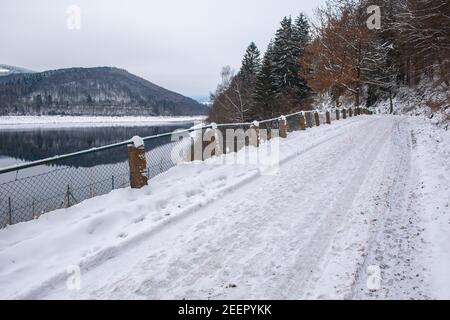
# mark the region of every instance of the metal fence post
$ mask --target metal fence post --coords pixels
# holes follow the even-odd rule
[[[32,215],[33,219],[37,219],[37,217],[35,213],[35,200],[33,197],[32,202]]]
[[[70,206],[70,186],[68,183],[66,191],[66,208],[69,208]]]
[[[130,184],[131,188],[141,188],[148,184],[148,178],[146,175],[147,170],[147,166],[145,154],[144,142],[141,138],[136,136],[132,138],[132,144],[128,144],[128,158],[130,174]]]
[[[340,113],[339,109],[336,109],[336,120],[340,120]]]
[[[344,108],[342,112],[343,114],[343,119],[346,119],[347,117],[347,110]]]
[[[9,221],[9,225],[12,225],[12,210],[11,197],[8,197],[8,209]]]
[[[115,184],[114,175],[112,175],[111,182],[112,190],[116,189],[115,188]]]
[[[331,116],[329,111],[326,111],[326,122],[327,124],[331,124]]]

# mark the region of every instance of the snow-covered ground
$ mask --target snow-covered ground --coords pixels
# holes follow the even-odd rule
[[[423,82],[415,88],[401,87],[393,99],[393,110],[394,114],[418,116],[428,118],[435,124],[444,128],[448,129],[450,122],[450,92],[446,86],[442,85],[434,85],[430,83]],[[390,112],[390,102],[388,99],[378,103],[376,108],[378,112],[386,114]]]
[[[46,214],[37,220],[12,226],[0,231],[0,298],[30,298],[34,299],[67,298],[123,299],[198,298],[223,299],[239,298],[306,299],[415,298],[450,298],[450,133],[421,118],[398,116],[359,116],[303,132],[293,132],[280,143],[280,166],[277,175],[262,175],[256,165],[242,165],[222,164],[224,156],[200,162],[182,164],[151,180],[149,186],[140,190],[122,189],[104,196],[88,200],[76,206]],[[73,271],[80,267],[81,290],[72,290]],[[377,269],[381,272],[381,285],[370,291],[367,284],[377,283]]]
[[[204,116],[197,116],[161,117],[130,116],[118,117],[97,116],[93,117],[87,116],[0,116],[0,130],[7,129],[15,129],[41,127],[51,128],[54,127],[58,128],[63,127],[81,127],[104,126],[136,126],[161,125],[179,122],[200,121],[204,119]]]

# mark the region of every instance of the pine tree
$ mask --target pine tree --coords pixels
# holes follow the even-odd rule
[[[290,17],[289,18],[285,17],[281,22],[281,26],[276,33],[276,34],[273,46],[273,61],[272,59],[273,66],[272,75],[274,90],[277,95],[281,95],[286,88],[291,88],[295,85],[296,79],[297,63],[295,53],[295,48],[293,38],[293,34],[292,21]]]
[[[295,21],[295,23],[293,29],[293,38],[295,54],[298,58],[299,57],[303,54],[304,50],[305,47],[309,40],[309,32],[310,28],[309,23],[306,17],[303,13],[300,13],[300,14]]]
[[[239,72],[235,75],[230,67],[225,67],[222,71],[222,83],[218,87],[215,93],[210,95],[213,104],[209,112],[208,120],[215,122],[242,122],[255,119],[250,115],[255,108],[255,98],[254,94],[256,83],[256,79],[260,69],[260,53],[256,45],[252,42],[247,49],[242,62],[242,66]]]
[[[239,75],[243,81],[248,82],[253,82],[260,68],[261,61],[260,57],[260,53],[257,47],[254,42],[252,42],[247,49],[242,62],[242,66],[240,70]]]
[[[305,47],[309,40],[310,39],[309,34],[310,27],[307,19],[303,13],[301,13],[296,20],[293,29],[294,57],[295,56],[297,60],[296,81],[294,85],[296,93],[299,99],[301,99],[305,97],[309,91],[307,84],[307,82],[300,74],[301,61],[303,57]]]
[[[273,116],[272,103],[276,93],[273,83],[273,42],[271,41],[268,46],[268,48],[262,60],[260,71],[257,75],[256,80],[254,96],[255,103],[254,107],[249,114],[252,117],[259,120],[272,117]]]

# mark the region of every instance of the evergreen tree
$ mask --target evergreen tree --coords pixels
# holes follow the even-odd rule
[[[297,60],[294,52],[296,52],[293,39],[293,32],[292,21],[290,17],[289,18],[285,17],[281,22],[281,27],[277,30],[273,46],[272,75],[274,90],[277,95],[281,95],[285,89],[292,88],[295,84],[297,76]]]
[[[259,119],[259,120],[267,118],[272,117],[274,113],[272,109],[272,103],[276,93],[275,88],[273,84],[274,81],[272,76],[273,70],[273,42],[271,41],[268,46],[268,48],[263,58],[261,66],[260,71],[257,75],[256,80],[254,96],[255,101],[255,105],[249,114],[255,119]]]
[[[260,53],[257,47],[254,42],[252,42],[247,49],[242,62],[242,66],[240,70],[239,75],[245,82],[253,82],[260,68],[261,61],[260,57]]]
[[[305,47],[309,40],[309,32],[310,28],[309,23],[307,19],[303,13],[300,13],[300,14],[295,21],[295,23],[293,29],[293,37],[295,54],[298,58],[299,57],[303,54],[304,50]]]
[[[300,76],[300,71],[301,61],[303,57],[305,47],[309,40],[310,39],[309,34],[310,27],[307,19],[303,13],[300,13],[295,22],[293,29],[294,57],[295,56],[297,61],[296,70],[296,80],[294,84],[295,91],[299,99],[304,98],[307,94],[309,90],[307,82],[304,78]]]
[[[247,49],[242,62],[242,66],[235,80],[236,84],[239,84],[240,99],[245,106],[248,111],[245,114],[243,119],[251,121],[251,110],[255,110],[255,105],[254,94],[256,83],[256,78],[261,66],[260,52],[254,42],[252,42]]]

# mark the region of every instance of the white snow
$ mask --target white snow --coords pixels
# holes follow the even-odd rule
[[[393,108],[394,114],[413,115],[428,118],[435,124],[448,129],[450,122],[450,92],[445,85],[435,85],[428,81],[422,81],[420,84],[411,88],[405,87],[401,87],[396,95],[393,99]],[[390,101],[387,99],[377,104],[377,112],[386,114],[390,112]]]
[[[450,298],[450,209],[449,133],[420,118],[393,116],[359,116],[304,131],[291,132],[280,144],[280,167],[277,175],[263,175],[255,164],[234,165],[224,160],[234,154],[223,155],[202,162],[184,163],[149,181],[149,186],[139,190],[123,189],[84,202],[71,208],[58,210],[44,215],[37,220],[10,226],[0,232],[0,298],[150,299],[173,298],[247,299],[400,298]],[[81,290],[70,290],[66,287],[67,271],[73,265],[81,267]],[[367,270],[370,274],[381,269],[381,288],[377,291],[367,290]],[[257,148],[249,147],[239,153],[255,153]]]
[[[134,136],[131,140],[133,143],[134,147],[139,148],[139,147],[143,147],[144,145],[144,140],[140,137],[138,136]]]
[[[0,130],[11,129],[17,129],[41,127],[49,128],[56,127],[81,127],[104,126],[137,126],[162,125],[179,122],[198,121],[204,120],[205,116],[194,116],[190,117],[186,116],[174,117],[156,117],[134,116],[114,117],[100,116],[96,117],[84,116],[0,116]]]
[[[0,68],[0,73],[7,73],[10,71],[8,69]]]

